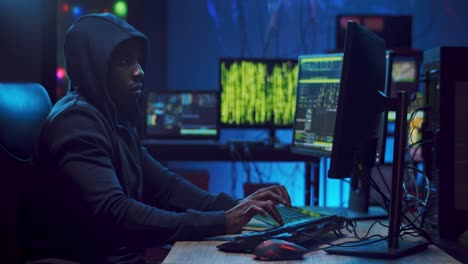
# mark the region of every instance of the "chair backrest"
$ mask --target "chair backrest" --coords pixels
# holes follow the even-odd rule
[[[21,233],[21,205],[24,179],[30,175],[33,171],[31,158],[33,153],[34,143],[37,139],[43,122],[50,111],[52,104],[45,88],[39,84],[35,83],[0,83],[0,246],[0,263],[20,263],[22,258],[21,253],[22,234]]]

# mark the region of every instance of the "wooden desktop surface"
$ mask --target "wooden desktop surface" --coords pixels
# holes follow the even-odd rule
[[[354,257],[339,255],[331,255],[322,250],[313,251],[305,254],[303,260],[287,261],[264,261],[254,260],[254,254],[232,253],[227,253],[218,250],[216,246],[227,241],[182,241],[175,243],[163,263],[167,264],[180,263],[213,263],[211,264],[230,263],[302,263],[389,263],[461,263],[436,246],[431,243],[426,249],[414,254],[409,255],[396,259],[379,259]],[[365,234],[372,221],[358,222],[358,232],[361,236]],[[378,225],[372,229],[371,234],[387,234],[387,229]],[[346,238],[342,238],[331,243],[336,243],[343,242],[350,239],[350,234],[345,231]],[[421,238],[416,238],[406,235],[403,240],[421,240]]]

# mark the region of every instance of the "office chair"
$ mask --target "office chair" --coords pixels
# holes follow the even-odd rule
[[[32,176],[34,170],[31,159],[33,151],[34,142],[37,138],[41,128],[42,123],[47,116],[52,106],[51,101],[44,87],[36,83],[0,83],[0,246],[0,263],[21,263],[23,259],[22,250],[23,237],[21,223],[22,194],[26,185],[25,179]]]

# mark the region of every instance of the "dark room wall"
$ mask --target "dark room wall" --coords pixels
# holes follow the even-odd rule
[[[0,74],[1,81],[30,81],[41,82],[41,70],[40,66],[42,57],[42,30],[40,26],[43,19],[40,11],[41,7],[39,1],[22,1],[9,0],[0,2],[0,6],[1,14],[0,18],[1,32],[1,42],[0,55],[2,59]]]
[[[55,75],[55,21],[53,15],[55,15],[54,4],[55,1],[49,1],[45,2],[34,0],[2,0],[0,3],[0,56],[2,61],[0,65],[0,81],[15,82],[38,82],[45,86],[53,100],[54,94],[50,92],[54,89]]]
[[[468,9],[468,1],[458,0],[411,0],[403,1],[381,0],[259,0],[252,1],[239,0],[172,0],[167,2],[167,89],[218,89],[218,58],[223,57],[278,57],[295,58],[300,54],[323,52],[335,48],[335,15],[346,13],[406,15],[413,15],[413,48],[426,49],[440,45],[468,45],[468,36],[462,28],[468,21],[463,12]],[[145,15],[146,23],[159,18],[156,1],[146,1]],[[156,35],[153,41],[155,49],[165,48],[159,45],[162,39]],[[145,26],[145,31],[151,35],[152,29]]]
[[[143,2],[142,6],[137,6],[138,10],[134,13],[131,8],[135,6],[135,2],[130,2],[129,13],[133,18],[128,21],[133,24],[133,21],[138,21],[138,29],[143,30],[150,40],[150,48],[148,56],[147,74],[145,76],[145,83],[147,88],[152,89],[164,88],[167,87],[167,33],[168,27],[167,22],[167,1],[145,1],[141,0],[136,2]],[[142,11],[139,15],[138,11]]]

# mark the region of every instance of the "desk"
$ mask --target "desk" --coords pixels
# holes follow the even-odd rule
[[[226,241],[195,241],[187,242],[178,242],[173,246],[163,263],[168,264],[179,263],[217,263],[267,263],[268,262],[254,260],[252,254],[228,253],[217,250],[216,246]],[[415,254],[405,256],[399,259],[390,260],[353,257],[329,254],[322,250],[311,252],[304,255],[304,259],[300,261],[281,261],[275,262],[267,261],[270,263],[354,263],[442,263],[461,263],[434,245],[429,245],[428,248]],[[368,221],[358,223],[358,234],[363,235],[372,222]],[[386,234],[387,230],[386,228],[376,226],[370,234]],[[405,240],[420,239],[408,236],[404,236]],[[334,241],[333,243],[341,242],[350,238],[345,238]]]
[[[142,142],[147,149],[149,153],[159,161],[229,161],[233,162],[244,161],[262,161],[301,162],[305,162],[305,170],[304,174],[305,180],[305,205],[312,205],[311,200],[311,187],[314,188],[314,201],[318,202],[318,192],[319,184],[318,180],[319,170],[319,158],[291,153],[289,144],[278,147],[252,143],[248,143],[248,154],[242,149],[244,145],[242,143],[232,144],[205,144],[201,143],[195,144],[164,144],[159,141],[151,140],[147,139]],[[310,179],[313,170],[314,180]],[[235,157],[232,152],[236,153]]]

